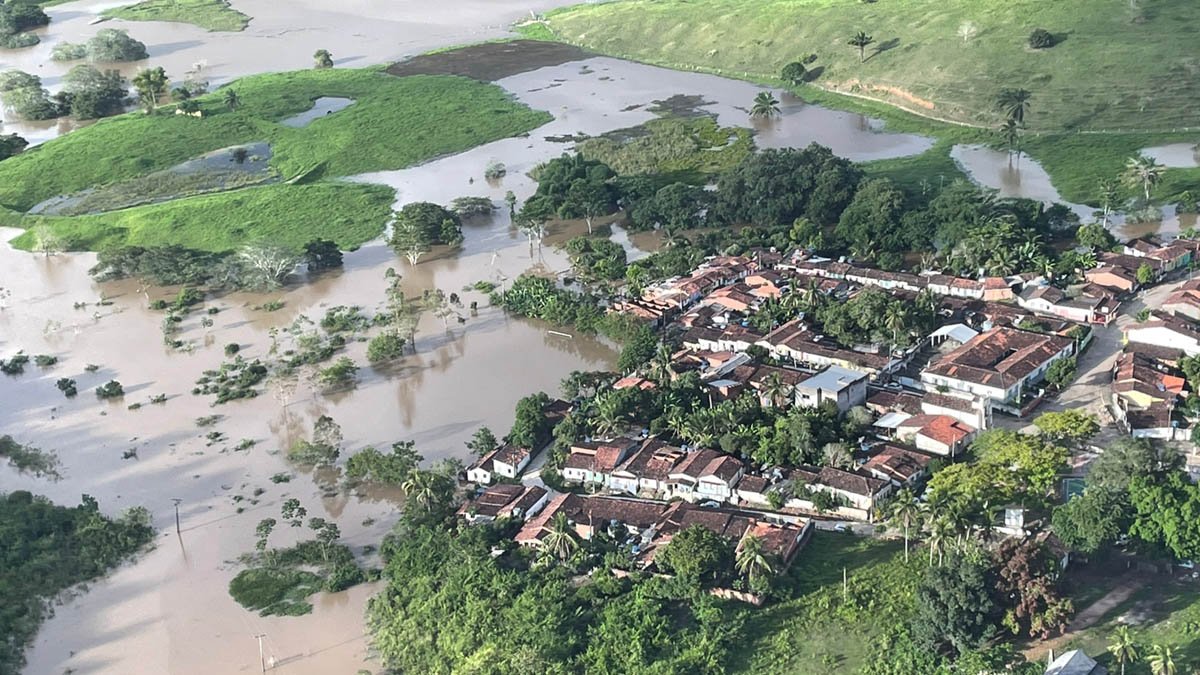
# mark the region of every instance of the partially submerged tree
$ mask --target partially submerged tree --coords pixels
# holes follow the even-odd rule
[[[160,99],[165,95],[169,88],[169,80],[162,66],[141,70],[133,79],[133,84],[138,93],[139,100],[147,112],[154,112],[157,108]]]
[[[318,69],[331,68],[334,64],[332,55],[328,50],[322,49],[318,49],[314,54],[314,67]]]
[[[779,102],[771,92],[764,91],[758,93],[754,99],[750,114],[751,118],[768,118],[780,115]]]
[[[248,286],[266,289],[278,288],[295,269],[299,261],[298,257],[290,250],[281,246],[262,242],[246,244],[238,253],[238,257],[246,267],[248,273],[246,281]]]

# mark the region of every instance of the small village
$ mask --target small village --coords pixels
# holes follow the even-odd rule
[[[515,544],[540,550],[560,539],[564,522],[574,537],[589,541],[601,531],[626,547],[638,567],[654,571],[654,558],[681,530],[697,524],[727,541],[738,553],[751,542],[785,568],[799,555],[814,528],[870,534],[885,530],[889,504],[902,490],[917,495],[932,472],[961,458],[981,432],[993,429],[1027,430],[1042,411],[1077,407],[1065,401],[1076,388],[1109,433],[1168,442],[1190,440],[1196,420],[1186,361],[1200,352],[1200,281],[1187,278],[1200,251],[1200,241],[1180,238],[1166,244],[1137,239],[1100,255],[1081,283],[1064,291],[1037,274],[969,279],[943,275],[886,272],[846,262],[767,250],[710,258],[689,275],[649,286],[642,296],[613,303],[609,310],[652,324],[671,346],[667,364],[656,361],[607,384],[613,390],[653,390],[687,375],[697,376],[711,405],[752,395],[764,409],[816,408],[853,423],[856,436],[831,456],[827,445],[823,465],[770,465],[716,449],[718,433],[697,444],[668,442],[687,433],[639,428],[637,420],[623,433],[569,442],[556,462],[547,449],[502,445],[481,457],[464,472],[477,493],[458,510],[468,524],[512,521]],[[846,344],[823,332],[806,314],[821,301],[846,305],[877,291],[935,318],[924,333],[888,344]],[[1068,558],[1042,520],[1032,520],[1021,505],[1007,504],[984,527],[1003,537],[1039,537]],[[1085,446],[1072,453],[1069,474],[1058,476],[1058,494],[1065,499],[1097,453]],[[550,428],[562,421],[579,402],[554,400],[543,407]],[[1130,314],[1146,292],[1168,295],[1155,309]],[[760,605],[760,595],[719,587],[710,591]],[[783,305],[783,318],[765,326],[755,316]],[[1097,378],[1075,381],[1086,362],[1091,370],[1112,361]],[[1187,472],[1200,473],[1200,461],[1187,444]],[[883,320],[901,330],[902,321],[889,315]]]

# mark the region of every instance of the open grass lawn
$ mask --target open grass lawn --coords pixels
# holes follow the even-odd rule
[[[920,555],[914,555],[910,563],[903,562],[903,543],[856,537],[843,533],[817,531],[787,573],[797,589],[793,600],[769,605],[747,615],[746,642],[730,661],[740,673],[855,673],[872,653],[872,642],[893,626],[907,622],[917,581],[926,563]],[[843,601],[842,588],[843,567],[847,569],[848,581],[847,599]]]
[[[993,103],[997,92],[1004,87],[1023,87],[1033,92],[1033,109],[1027,123],[1035,130],[1169,131],[1182,127],[1200,127],[1193,103],[1200,94],[1200,52],[1193,48],[1193,28],[1200,19],[1200,4],[1192,0],[1140,0],[1132,10],[1128,0],[887,0],[868,3],[857,0],[624,0],[609,3],[582,5],[548,14],[551,30],[564,40],[606,53],[677,67],[709,69],[742,77],[777,77],[784,64],[814,53],[817,86],[881,98],[935,117],[992,127],[1002,120]],[[1053,33],[1058,43],[1049,49],[1031,50],[1026,40],[1035,27]],[[861,64],[858,50],[846,43],[859,30],[875,38]]]
[[[911,194],[933,194],[942,186],[957,180],[970,180],[949,155],[953,143],[942,140],[920,155],[867,162],[861,166],[869,177],[888,178]]]
[[[243,31],[252,18],[232,8],[226,0],[147,0],[134,5],[107,10],[103,12],[103,16],[134,21],[158,21],[190,23],[210,31]]]
[[[173,244],[196,249],[215,251],[231,250],[248,241],[261,240],[298,249],[315,238],[331,238],[343,249],[352,249],[378,236],[391,215],[394,191],[385,186],[325,181],[306,185],[277,184],[193,197],[99,214],[74,217],[17,216],[11,212],[0,213],[0,224],[30,228],[40,225],[48,226],[69,250],[97,250],[124,245],[155,246]],[[30,229],[12,242],[15,247],[26,249],[34,248],[34,231]]]

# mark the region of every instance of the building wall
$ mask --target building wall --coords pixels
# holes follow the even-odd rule
[[[470,482],[487,485],[491,483],[492,479],[491,473],[481,468],[475,468],[477,469],[472,469],[467,472],[467,478]]]
[[[1125,330],[1128,340],[1152,345],[1181,350],[1190,357],[1200,354],[1200,345],[1194,340],[1178,334],[1164,326],[1142,327],[1134,326]]]

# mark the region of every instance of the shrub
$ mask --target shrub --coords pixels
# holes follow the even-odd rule
[[[240,350],[240,345],[237,343],[230,343],[224,346],[224,354],[230,357],[235,356]]]
[[[57,364],[58,360],[57,356],[40,354],[34,356],[34,361],[37,366],[44,368]]]
[[[86,48],[88,58],[93,61],[108,62],[124,62],[142,60],[148,58],[148,53],[144,44],[130,37],[126,31],[114,29],[103,29],[87,42]]]
[[[370,363],[375,364],[393,360],[402,356],[405,343],[405,339],[393,332],[386,332],[373,337],[370,341],[367,348],[367,358]]]
[[[86,45],[66,42],[62,42],[55,45],[51,53],[51,60],[58,62],[80,60],[87,57],[87,49]]]
[[[486,166],[484,174],[485,178],[491,180],[496,180],[505,176],[507,172],[505,164],[498,161],[492,161]]]
[[[1032,31],[1029,36],[1028,41],[1029,46],[1034,49],[1044,49],[1054,46],[1055,40],[1053,35],[1048,31],[1041,28],[1037,28]]]
[[[123,387],[119,381],[115,380],[111,380],[96,389],[96,393],[97,397],[103,400],[122,397],[124,393]]]
[[[801,84],[805,81],[807,74],[807,70],[802,62],[794,61],[786,65],[782,70],[781,75],[782,79],[795,85]]]
[[[77,395],[77,388],[75,380],[68,378],[61,378],[56,381],[56,386],[66,397],[71,398]]]
[[[7,361],[0,360],[0,372],[9,375],[18,375],[23,374],[25,365],[27,365],[30,359],[23,353],[19,352]]]
[[[331,388],[349,386],[354,382],[358,368],[350,358],[346,357],[341,357],[329,367],[322,370],[318,373],[317,379],[323,386]]]

